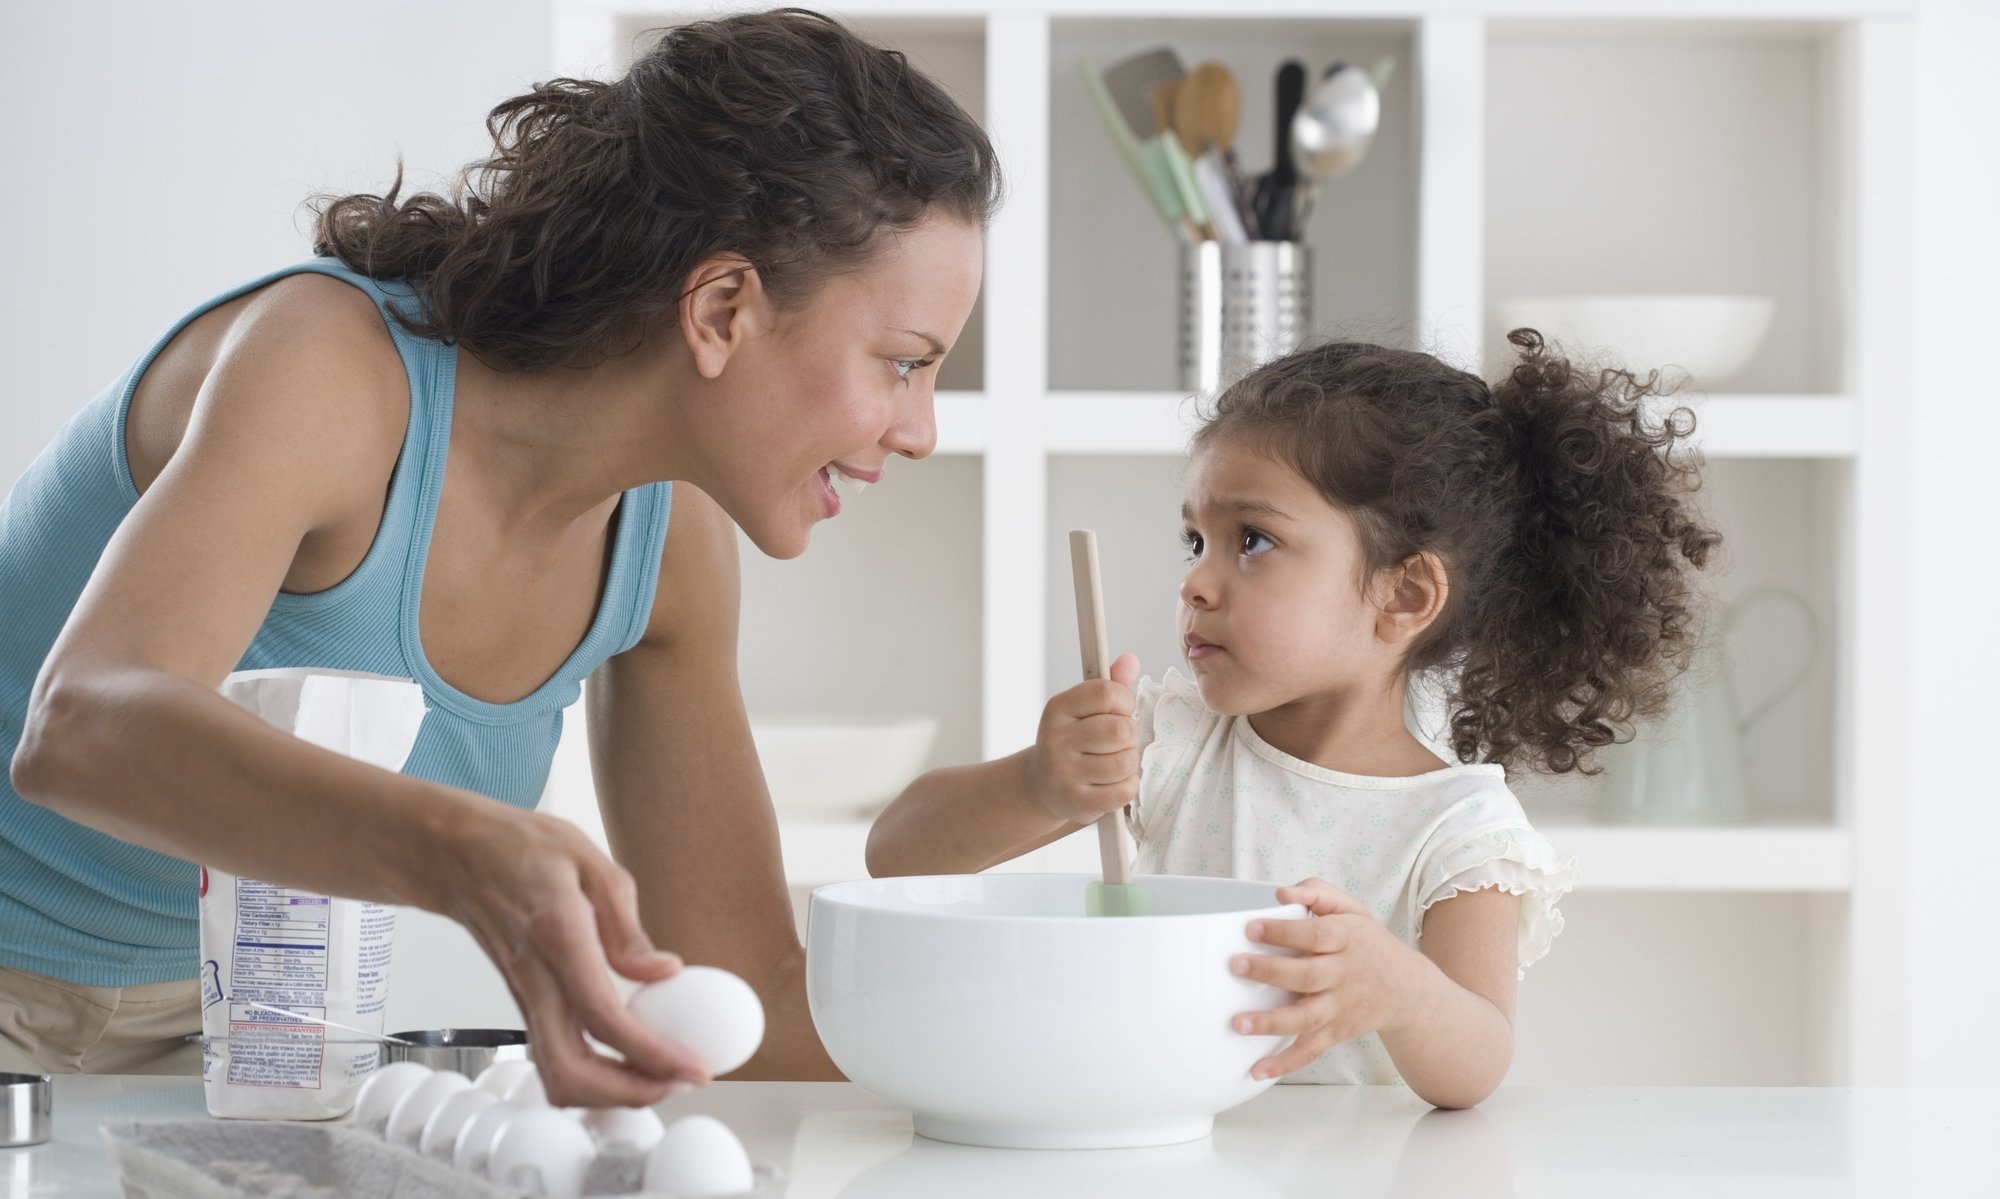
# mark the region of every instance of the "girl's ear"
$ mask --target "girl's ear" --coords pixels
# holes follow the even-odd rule
[[[1407,646],[1426,630],[1442,612],[1448,597],[1449,582],[1442,559],[1434,552],[1424,551],[1410,556],[1382,572],[1376,631],[1378,639],[1391,646]]]
[[[688,277],[678,309],[679,327],[691,351],[696,370],[703,378],[719,377],[728,361],[763,321],[768,300],[756,268],[739,254],[718,254],[700,262]]]

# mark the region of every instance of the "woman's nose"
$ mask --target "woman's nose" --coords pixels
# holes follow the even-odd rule
[[[884,447],[895,453],[914,460],[920,460],[929,456],[936,447],[937,433],[934,406],[934,390],[927,382],[919,387],[913,387],[911,402],[901,409],[882,439]]]

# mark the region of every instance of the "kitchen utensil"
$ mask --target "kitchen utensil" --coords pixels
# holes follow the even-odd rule
[[[1241,96],[1234,74],[1217,62],[1203,62],[1192,69],[1171,91],[1173,99],[1172,128],[1189,157],[1198,158],[1212,149],[1226,153],[1233,148],[1241,113]]]
[[[1185,218],[1194,228],[1197,240],[1215,240],[1217,235],[1190,162],[1175,136],[1169,133],[1154,136],[1146,145],[1147,152],[1163,161]]]
[[[1219,151],[1211,150],[1193,161],[1192,168],[1196,186],[1204,202],[1218,241],[1225,245],[1241,246],[1250,240],[1240,207],[1241,200],[1233,185],[1229,167]]]
[[[47,1142],[52,1134],[53,1108],[53,1087],[51,1076],[36,1074],[0,1073],[0,1149],[27,1147]]]
[[[1259,237],[1266,240],[1286,240],[1293,236],[1290,220],[1298,176],[1292,153],[1290,126],[1304,98],[1306,73],[1303,63],[1296,59],[1288,59],[1280,66],[1274,81],[1275,102],[1274,123],[1274,164],[1271,170],[1260,178],[1253,193],[1252,204]]]
[[[1158,214],[1186,242],[1197,240],[1196,232],[1181,206],[1178,189],[1162,155],[1146,151],[1134,129],[1148,126],[1133,126],[1121,112],[1119,104],[1112,96],[1100,72],[1086,59],[1079,58],[1078,66],[1087,91],[1114,146]]]
[[[1205,243],[1181,248],[1179,351],[1179,384],[1185,391],[1212,395],[1253,368],[1298,348],[1312,331],[1311,248],[1303,242],[1258,240],[1241,245]]]
[[[751,714],[752,736],[774,806],[780,813],[826,820],[850,820],[895,798],[928,764],[939,729],[938,719],[927,715],[880,715],[833,711],[759,712]]]
[[[1071,558],[1083,676],[1086,682],[1109,678],[1111,662],[1102,598],[1097,541],[1093,530],[1075,530],[1070,533]],[[1131,883],[1129,842],[1123,808],[1105,813],[1097,822],[1103,879],[1086,890],[1086,909],[1090,915],[1115,916],[1144,915],[1149,905],[1144,889]]]
[[[916,1132],[934,1139],[1013,1148],[1104,1148],[1175,1143],[1205,1136],[1215,1113],[1254,1097],[1272,1084],[1249,1076],[1253,1064],[1284,1046],[1286,1038],[1235,1033],[1233,1015],[1289,1003],[1289,992],[1234,975],[1227,967],[1234,954],[1274,951],[1244,937],[1249,920],[1302,918],[1303,907],[1275,904],[1273,883],[1210,877],[1146,876],[1153,913],[1123,920],[1080,916],[1091,876],[999,873],[862,880],[821,887],[811,896],[807,963],[809,1012],[832,1060],[854,1083],[915,1114]]]
[[[1103,83],[1128,128],[1137,134],[1141,131],[1156,129],[1154,98],[1156,90],[1165,84],[1176,84],[1184,78],[1186,71],[1178,55],[1171,48],[1160,47],[1131,55],[1107,66],[1102,73]]]
[[[1622,365],[1642,374],[1651,369],[1672,365],[1686,371],[1696,387],[1711,391],[1743,369],[1761,344],[1772,319],[1774,303],[1768,296],[1715,294],[1598,294],[1501,298],[1494,306],[1502,334],[1520,327],[1532,327],[1576,354],[1609,353]]]
[[[443,1028],[404,1031],[394,1034],[396,1042],[383,1047],[381,1064],[386,1065],[399,1061],[413,1061],[438,1070],[453,1071],[475,1079],[497,1061],[528,1061],[532,1056],[525,1030],[480,1028],[462,1029]]]
[[[1194,161],[1199,190],[1219,239],[1236,244],[1249,240],[1249,230],[1255,219],[1247,215],[1248,203],[1233,149],[1241,115],[1241,98],[1235,75],[1219,63],[1207,62],[1197,65],[1180,83],[1160,89],[1173,98],[1173,128],[1180,145]]]
[[[1806,653],[1796,671],[1771,695],[1740,717],[1717,642],[1706,642],[1698,651],[1694,667],[1678,680],[1669,710],[1663,719],[1641,727],[1631,742],[1605,748],[1603,791],[1592,815],[1603,821],[1666,824],[1741,823],[1754,817],[1743,738],[1768,714],[1802,685],[1818,662],[1821,640],[1818,622],[1809,604],[1800,596],[1780,588],[1766,588],[1748,594],[1729,608],[1723,631],[1725,638],[1751,606],[1768,601],[1782,602],[1798,615],[1805,635]]]
[[[1365,156],[1380,123],[1380,98],[1377,77],[1385,81],[1394,59],[1383,59],[1373,75],[1353,65],[1336,62],[1331,65],[1310,98],[1299,111],[1290,125],[1290,142],[1297,168],[1305,180],[1294,203],[1293,230],[1302,230],[1310,214],[1320,181],[1329,180],[1354,168]]]

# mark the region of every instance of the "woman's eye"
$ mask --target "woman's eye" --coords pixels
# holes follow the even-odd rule
[[[917,371],[929,365],[932,359],[891,359],[891,365],[899,379],[906,381]]]
[[[1274,546],[1274,542],[1266,535],[1256,529],[1245,529],[1242,540],[1242,552],[1252,555],[1259,554]]]

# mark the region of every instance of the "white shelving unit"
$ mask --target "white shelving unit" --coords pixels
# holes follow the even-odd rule
[[[1785,998],[1762,1001],[1690,966],[1687,985],[1798,1041],[1777,1082],[1895,1082],[1902,1071],[1905,1006],[1890,969],[1904,925],[1902,734],[1911,600],[1900,559],[1910,471],[1901,313],[1908,309],[1914,0],[1374,0],[1365,7],[1314,0],[1148,0],[861,0],[832,10],[931,71],[985,121],[1006,170],[1010,200],[990,228],[978,344],[938,396],[939,452],[953,460],[891,473],[906,479],[942,467],[945,481],[899,508],[896,487],[874,492],[842,522],[882,522],[882,543],[915,547],[865,560],[816,551],[786,568],[802,593],[866,596],[908,590],[941,609],[975,597],[936,634],[977,645],[976,664],[941,685],[931,654],[892,658],[879,648],[887,629],[830,627],[809,660],[766,660],[765,632],[812,615],[802,609],[746,610],[743,653],[751,705],[798,703],[804,678],[864,673],[882,682],[863,707],[949,692],[940,762],[1009,752],[1031,741],[1043,702],[1074,668],[1057,545],[1062,528],[1091,523],[1105,540],[1110,625],[1152,664],[1167,661],[1177,563],[1174,466],[1189,427],[1190,399],[1172,391],[1173,242],[1144,210],[1084,101],[1073,63],[1171,42],[1189,62],[1217,57],[1245,78],[1244,165],[1261,170],[1269,153],[1268,76],[1279,58],[1399,58],[1371,159],[1324,195],[1312,221],[1318,316],[1325,326],[1492,366],[1497,334],[1485,317],[1494,297],[1531,291],[1756,291],[1779,301],[1771,337],[1731,393],[1692,397],[1729,553],[1722,599],[1773,583],[1799,592],[1817,612],[1831,648],[1802,693],[1748,742],[1762,819],[1746,828],[1653,828],[1588,824],[1588,784],[1525,797],[1553,838],[1584,865],[1578,922],[1601,892],[1623,892],[1674,921],[1682,896],[1740,897],[1704,936],[1751,926],[1787,945]],[[567,74],[615,74],[641,32],[698,14],[636,0],[555,0],[556,69]],[[860,874],[866,823],[783,822],[788,874],[801,887]],[[1785,636],[1761,629],[1735,655],[1746,690],[1784,673]],[[1059,844],[1018,867],[1093,869],[1090,846]],[[920,537],[963,548],[946,582]],[[1608,978],[1584,1002],[1629,1002]],[[746,597],[768,575],[746,562]]]

